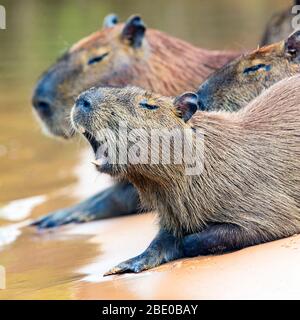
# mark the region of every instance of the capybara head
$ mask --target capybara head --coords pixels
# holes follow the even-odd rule
[[[245,105],[261,93],[265,89],[277,82],[285,78],[299,73],[300,69],[300,31],[297,31],[285,40],[272,45],[260,48],[249,54],[241,56],[223,67],[207,79],[199,88],[198,93],[200,105],[204,108],[211,110],[237,110]]]
[[[144,24],[140,17],[136,16],[131,17],[125,24],[117,24],[117,19],[115,15],[110,15],[104,19],[103,29],[78,42],[74,45],[42,76],[35,89],[33,97],[33,105],[38,115],[43,122],[47,131],[54,135],[68,138],[73,135],[69,117],[70,110],[74,102],[74,98],[81,92],[93,86],[124,86],[134,75],[131,71],[130,64],[142,59],[147,53],[147,43],[143,41],[146,29]]]
[[[197,95],[191,92],[187,92],[176,98],[166,97],[135,87],[126,87],[121,89],[117,88],[92,88],[80,95],[77,99],[75,105],[72,110],[71,115],[74,127],[85,136],[90,143],[96,155],[96,165],[99,171],[105,172],[114,175],[120,175],[123,171],[128,169],[127,164],[133,164],[137,165],[142,164],[146,168],[148,164],[153,164],[153,153],[152,155],[154,145],[152,139],[156,133],[164,138],[168,135],[176,134],[176,129],[180,135],[182,130],[190,128],[188,121],[198,108],[197,101]],[[122,150],[127,153],[126,159],[133,159],[132,153],[138,152],[133,145],[136,141],[140,141],[140,150],[148,151],[143,163],[136,163],[132,161],[121,163],[120,158]],[[170,165],[175,163],[176,159],[170,160]],[[173,149],[172,142],[170,148]],[[169,150],[167,152],[171,152],[175,150]]]

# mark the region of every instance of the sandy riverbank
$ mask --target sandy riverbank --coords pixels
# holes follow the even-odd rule
[[[137,275],[131,274],[103,278],[103,273],[115,264],[142,251],[151,240],[156,231],[155,218],[152,214],[140,215],[66,227],[50,232],[37,233],[35,229],[26,229],[18,239],[0,252],[1,264],[6,267],[7,277],[7,289],[0,291],[0,299],[28,299],[172,299],[253,299],[273,298],[292,299],[300,297],[300,279],[299,275],[300,253],[300,236],[293,237],[220,256],[201,257],[176,261]]]

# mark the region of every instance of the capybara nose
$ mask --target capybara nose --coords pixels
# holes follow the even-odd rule
[[[48,117],[52,115],[52,111],[51,104],[47,101],[43,99],[44,100],[34,97],[33,100],[33,105],[36,111],[40,114],[44,116]]]
[[[76,108],[77,108],[84,112],[88,112],[92,110],[92,105],[89,99],[85,96],[80,96],[76,101]]]
[[[55,88],[50,76],[45,76],[44,78],[39,81],[34,91],[33,97],[32,98],[32,102],[33,106],[38,113],[42,116],[43,116],[47,117],[52,115],[53,114],[55,105],[54,106],[55,96]]]
[[[94,87],[80,94],[75,103],[75,108],[83,112],[87,113],[92,111],[100,100],[102,96],[101,91],[98,87],[98,89]]]

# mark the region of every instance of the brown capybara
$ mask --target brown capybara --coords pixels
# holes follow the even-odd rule
[[[108,272],[107,275],[128,272],[139,272],[181,257],[227,252],[293,235],[300,232],[300,75],[283,80],[268,89],[244,108],[236,112],[220,111],[216,112],[198,111],[197,94],[187,93],[174,99],[151,93],[139,88],[95,88],[82,93],[77,100],[72,111],[72,119],[75,128],[86,136],[95,151],[98,170],[131,181],[137,188],[145,204],[158,212],[160,231],[145,252],[120,264]],[[191,146],[196,150],[195,156],[203,165],[201,170],[187,174],[189,159],[186,154],[176,153],[179,136],[173,135],[174,130],[180,131],[185,142],[184,147]],[[156,162],[151,158],[153,154],[163,154],[162,149],[164,145],[153,144],[154,132],[162,137],[172,133],[169,162]],[[121,133],[121,127],[128,132],[127,136]],[[140,156],[146,152],[146,157],[134,158],[133,155]],[[124,148],[127,152],[124,159]]]
[[[222,110],[235,111],[245,106],[256,97],[264,90],[277,82],[287,77],[292,76],[300,72],[300,31],[296,31],[285,40],[265,47],[260,48],[248,54],[242,56],[234,60],[215,72],[205,81],[200,86],[197,92],[199,103],[204,110]]]
[[[105,18],[104,29],[95,33],[73,45],[41,78],[36,87],[33,98],[33,105],[46,130],[53,135],[65,138],[72,138],[74,131],[71,126],[69,114],[75,98],[83,91],[93,86],[124,86],[129,84],[136,85],[167,95],[175,95],[187,90],[194,90],[209,74],[237,56],[239,52],[219,51],[212,51],[198,48],[186,42],[153,29],[147,29],[143,21],[137,16],[133,16],[124,24],[116,24],[117,19],[113,14]],[[117,184],[77,205],[51,213],[33,223],[40,228],[51,228],[73,222],[82,222],[140,212],[140,204],[138,194],[131,184],[126,182]]]
[[[272,16],[266,27],[266,29],[261,40],[260,45],[262,46],[276,42],[284,39],[293,32],[298,29],[299,29],[300,25],[296,30],[293,26],[293,19],[296,19],[295,24],[299,20],[296,15],[300,13],[300,8],[294,7],[300,5],[300,0],[294,0],[292,6],[285,10],[277,13]]]

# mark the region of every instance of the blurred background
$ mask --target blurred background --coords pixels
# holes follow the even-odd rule
[[[76,41],[101,27],[104,16],[112,12],[117,13],[123,22],[133,13],[140,13],[148,26],[161,30],[199,46],[207,48],[230,49],[252,48],[256,47],[268,20],[274,12],[288,7],[291,2],[284,0],[254,0],[250,1],[230,0],[125,0],[53,0],[49,1],[33,0],[1,0],[0,4],[5,6],[7,17],[7,30],[0,30],[0,208],[14,200],[47,195],[76,183],[78,176],[75,169],[80,157],[80,150],[86,145],[82,141],[64,142],[48,138],[43,135],[32,113],[30,100],[33,88],[38,77],[60,55]],[[76,200],[66,192],[58,193],[50,201],[43,202],[33,210],[35,216],[70,204]],[[5,213],[0,212],[0,224],[6,224]],[[42,198],[33,198],[37,205]],[[82,192],[89,193],[93,191],[82,188]]]

